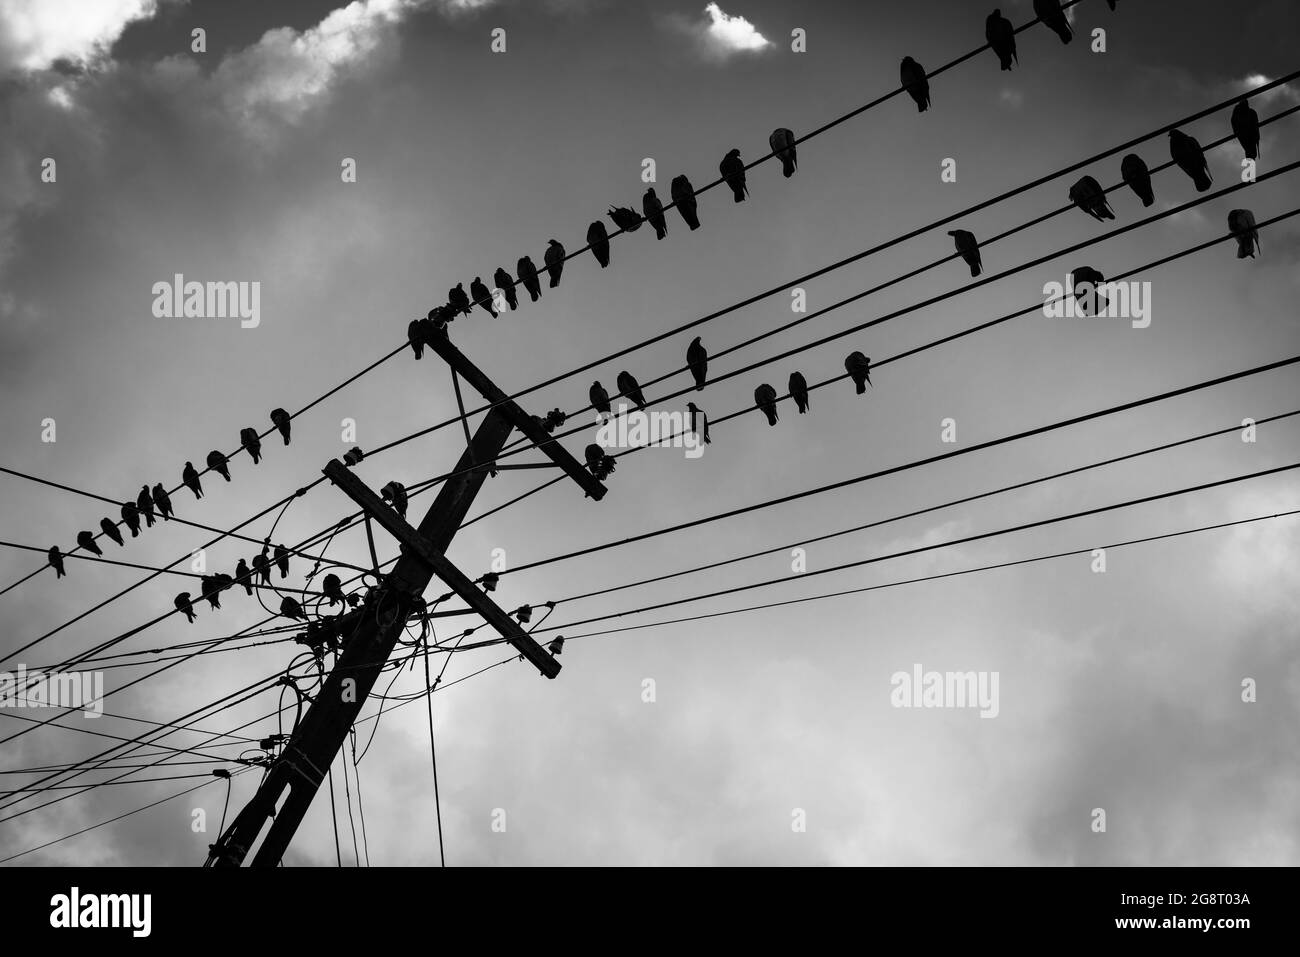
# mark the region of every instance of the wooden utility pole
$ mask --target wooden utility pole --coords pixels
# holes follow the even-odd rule
[[[380,585],[368,594],[358,625],[345,644],[321,690],[254,795],[210,851],[208,866],[240,866],[269,818],[274,820],[253,861],[253,866],[277,866],[393,650],[413,610],[435,573],[547,677],[554,678],[561,666],[444,556],[494,461],[502,451],[513,428],[518,428],[595,499],[603,498],[606,488],[448,341],[444,332],[431,347],[493,405],[417,529],[412,527],[336,459],[323,472],[400,542],[402,555]],[[281,807],[275,807],[286,789],[290,792]]]

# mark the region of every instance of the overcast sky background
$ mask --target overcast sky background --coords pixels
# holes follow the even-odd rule
[[[223,448],[278,406],[295,410],[402,342],[407,322],[445,300],[448,287],[541,253],[552,236],[574,250],[609,203],[640,207],[642,158],[656,159],[661,197],[679,171],[706,184],[730,147],[757,158],[775,126],[804,132],[895,87],[902,55],[933,68],[981,44],[990,3],[725,0],[732,22],[712,27],[701,0],[296,0],[0,0],[0,464],[122,499]],[[1300,668],[1296,654],[1300,525],[1292,518],[1110,552],[1108,573],[1092,574],[1086,556],[757,612],[569,642],[557,681],[515,663],[435,694],[442,813],[448,864],[1300,864]],[[707,192],[694,233],[672,212],[663,243],[648,229],[615,240],[609,270],[585,255],[567,264],[561,287],[493,322],[481,310],[452,326],[453,340],[506,390],[517,390],[967,206],[1294,69],[1300,12],[1290,0],[1082,1],[1069,47],[1040,25],[1019,36],[1020,67],[1004,74],[990,51],[934,80],[929,113],[900,96],[803,145],[792,180],[770,161],[751,172],[749,201]],[[938,453],[944,417],[969,444],[1296,354],[1300,223],[1264,230],[1261,259],[1239,262],[1228,243],[1152,272],[1152,326],[1022,318],[880,369],[863,398],[844,382],[814,393],[809,416],[783,402],[776,429],[754,413],[718,428],[702,459],[659,448],[622,459],[601,504],[562,483],[462,532],[448,554],[476,578],[497,548],[515,565]],[[508,609],[790,542],[1300,406],[1294,368],[736,519],[504,578],[495,598]],[[1225,232],[1228,209],[1248,205],[1260,220],[1298,206],[1300,182],[1291,175],[710,388],[697,401],[715,417],[750,404],[758,383],[831,377],[854,348],[878,360],[1040,300],[1043,284],[1087,263],[1110,275]],[[1294,462],[1300,422],[1263,427],[1253,446],[1232,435],[808,547],[810,569]],[[404,353],[295,421],[290,448],[268,438],[261,466],[235,457],[232,484],[205,475],[206,498],[174,497],[182,517],[229,528],[307,482],[342,451],[340,420],[355,417],[363,450],[445,419],[456,407],[445,365]],[[1294,472],[1087,519],[579,629],[587,632],[904,579],[1300,507]],[[360,768],[372,864],[436,864],[437,843],[424,704],[386,715]],[[200,864],[215,837],[225,786],[220,783],[18,860],[24,864]],[[285,667],[294,645],[199,658],[106,701],[111,711],[163,722]],[[67,579],[43,573],[0,599],[0,648],[11,651],[145,574],[69,559]],[[88,499],[0,476],[3,540],[66,547],[110,510]],[[197,781],[105,787],[0,826],[3,857],[159,799]],[[970,282],[963,264],[954,262],[714,363],[721,373]],[[928,669],[999,671],[1001,715],[890,707],[890,675],[919,663]],[[165,575],[20,656],[28,667],[54,663],[167,611],[188,582]],[[154,282],[187,279],[261,281],[261,325],[152,317]],[[547,626],[791,573],[788,553],[557,608]],[[806,285],[813,310],[952,251],[941,229]],[[628,368],[644,382],[682,364],[689,332],[527,397],[530,411],[584,407],[588,384]],[[358,466],[370,486],[422,480],[451,466],[464,443],[451,427]],[[157,647],[235,632],[265,615],[238,591],[191,626],[173,615],[117,649]],[[1111,229],[1074,211],[983,251],[991,273]],[[0,748],[6,770],[78,759],[112,742],[54,725]],[[985,237],[1060,206],[1076,173],[957,224]],[[785,293],[698,329],[713,352],[793,318]],[[275,540],[294,544],[354,509],[343,494],[324,484],[288,509]],[[175,525],[151,529],[107,557],[153,565],[171,563],[211,536]],[[284,863],[334,864],[328,794],[323,788]],[[1266,129],[1260,172],[1299,158],[1293,117]],[[488,482],[472,515],[517,495],[548,474],[515,470]],[[1192,183],[1176,169],[1156,176],[1157,211],[1193,198]],[[222,731],[276,707],[270,693],[201,724]],[[1236,180],[1242,153],[1234,142],[1209,154],[1216,189]],[[0,549],[0,587],[39,566],[41,555]],[[227,572],[255,546],[226,540],[208,551],[209,566]],[[495,648],[455,656],[448,681],[503,657]],[[73,717],[62,724],[133,737],[144,725]],[[1186,128],[1204,144],[1229,133],[1227,110]],[[1147,214],[1127,189],[1111,197],[1120,226]],[[364,563],[364,533],[338,538],[329,555]],[[1253,101],[1262,117],[1297,101],[1294,88]],[[1137,149],[1152,167],[1169,157],[1163,136]],[[237,777],[230,815],[250,797],[257,774]],[[1088,170],[1108,187],[1120,179],[1117,157]],[[1029,0],[1002,0],[1017,26],[1032,16]],[[1090,53],[1086,32],[1106,28],[1108,53]],[[1242,678],[1259,680],[1259,703],[1240,702]],[[41,158],[57,159],[58,183],[40,183]],[[342,158],[357,159],[358,183],[340,182]],[[207,809],[209,833],[191,832],[192,808]],[[192,28],[206,28],[208,52],[190,53]],[[1094,807],[1107,809],[1107,834],[1089,830]],[[335,766],[346,862],[352,846]],[[57,420],[57,443],[40,442],[42,419]],[[493,28],[506,29],[507,53],[489,51]],[[807,53],[790,52],[793,29],[807,30]],[[807,811],[807,833],[791,832],[792,809]],[[145,669],[108,671],[110,688]],[[420,667],[393,690],[421,688]],[[5,736],[27,724],[2,715]],[[958,181],[939,182],[949,156]]]

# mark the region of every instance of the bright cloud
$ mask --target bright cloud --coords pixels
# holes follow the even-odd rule
[[[153,17],[159,0],[8,0],[0,5],[0,73],[16,70],[28,71],[43,70],[61,59],[82,65],[103,56],[131,22]]]
[[[749,21],[742,17],[729,15],[722,10],[716,2],[709,2],[705,8],[704,12],[709,21],[705,32],[710,45],[717,53],[724,55],[743,52],[758,52],[773,46]]]

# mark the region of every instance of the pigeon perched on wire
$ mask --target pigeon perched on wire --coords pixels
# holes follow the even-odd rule
[[[332,573],[323,577],[322,584],[322,591],[325,597],[329,599],[329,604],[332,608],[335,604],[342,604],[346,605],[346,597],[342,590],[340,577]]]
[[[986,19],[986,39],[993,51],[998,57],[1002,71],[1010,71],[1018,61],[1014,25],[1001,14],[1000,8],[994,10]]]
[[[550,274],[549,285],[551,289],[559,286],[566,256],[565,247],[552,237],[544,254],[544,261]]]
[[[219,592],[223,592],[232,588],[235,582],[233,577],[224,573],[217,573],[214,577],[215,583]]]
[[[106,517],[101,519],[100,526],[105,536],[113,541],[120,546],[124,546],[124,539],[116,524]]]
[[[288,596],[282,598],[279,612],[282,616],[297,620],[306,620],[307,617],[298,601]]]
[[[519,279],[524,285],[530,296],[531,301],[536,302],[541,298],[541,289],[536,266],[528,255],[518,259],[517,268]]]
[[[635,403],[638,408],[645,408],[646,402],[638,382],[626,369],[618,374],[616,381],[620,394],[630,399]]]
[[[976,277],[982,273],[982,261],[978,243],[975,236],[969,231],[960,229],[947,232],[953,237],[956,250],[969,267],[971,276]]]
[[[243,587],[247,595],[251,597],[253,594],[253,585],[252,581],[253,573],[245,559],[240,558],[235,569],[235,575],[236,579]]]
[[[404,485],[396,481],[390,481],[380,490],[382,499],[387,502],[391,503],[395,511],[402,517],[406,516],[408,500],[408,494]]]
[[[246,427],[240,431],[241,446],[248,452],[254,464],[259,464],[261,453],[261,443],[259,435],[256,429],[251,427]]]
[[[858,350],[846,357],[844,365],[846,370],[855,384],[857,394],[863,394],[866,390],[866,385],[871,384],[870,373],[870,359]]]
[[[930,88],[924,67],[908,55],[902,59],[900,66],[900,74],[901,84],[916,103],[919,112],[925,112],[931,104]]]
[[[61,578],[66,576],[62,554],[57,546],[51,546],[47,553],[48,564],[53,567],[56,573],[56,579]]]
[[[191,602],[191,596],[189,592],[180,592],[174,599],[174,607],[184,615],[189,623],[193,623],[197,619]]]
[[[1099,182],[1092,176],[1086,175],[1076,182],[1069,190],[1068,197],[1078,208],[1099,221],[1112,220],[1116,218],[1110,207],[1103,188]]]
[[[615,207],[611,206],[607,214],[618,228],[626,232],[636,231],[643,222],[642,217],[628,207]]]
[[[227,482],[231,481],[228,465],[228,461],[226,456],[218,450],[213,450],[208,453],[206,460],[208,467],[220,474]]]
[[[688,347],[686,356],[688,365],[694,378],[696,390],[704,390],[706,383],[708,356],[707,351],[702,344],[701,337],[695,337]]]
[[[1046,26],[1058,35],[1063,44],[1069,44],[1073,36],[1073,31],[1059,0],[1034,0],[1033,7],[1035,13]]]
[[[102,557],[103,553],[90,531],[82,531],[77,534],[76,540],[79,546],[84,550],[94,555]]]
[[[273,423],[283,438],[283,444],[287,447],[290,443],[291,419],[287,411],[282,408],[276,408],[270,412],[270,418]]]
[[[666,236],[667,228],[663,205],[658,198],[654,188],[649,187],[643,197],[642,204],[644,218],[655,231],[657,240],[661,240]]]
[[[492,293],[478,276],[471,282],[470,293],[472,300],[476,303],[494,319],[499,315],[494,305]]]
[[[792,177],[797,168],[797,152],[794,133],[789,128],[778,128],[769,135],[769,145],[772,151],[782,164],[782,171],[785,178]]]
[[[615,471],[616,460],[607,454],[602,447],[597,444],[593,443],[587,446],[584,452],[586,463],[588,468],[596,479],[602,480]]]
[[[1136,154],[1131,153],[1125,156],[1121,162],[1121,174],[1124,181],[1140,199],[1144,207],[1149,207],[1155,203],[1150,171],[1145,162]]]
[[[264,546],[263,550],[252,558],[252,565],[254,570],[263,585],[270,585],[271,581],[270,572],[271,564],[267,556],[268,546]]]
[[[769,426],[774,426],[778,423],[777,400],[777,394],[775,388],[769,384],[763,383],[755,389],[754,398],[756,406],[761,409],[766,416]]]
[[[698,216],[698,204],[693,186],[687,176],[679,175],[671,181],[671,197],[678,211],[692,232],[700,227]]]
[[[693,402],[688,402],[688,409],[690,417],[690,431],[700,436],[705,445],[711,443],[708,424],[708,415]]]
[[[608,231],[601,220],[596,220],[590,224],[586,236],[587,242],[602,269],[608,267],[610,263],[610,249]]]
[[[1076,299],[1082,306],[1085,315],[1097,315],[1106,310],[1107,301],[1099,292],[1100,287],[1106,282],[1104,275],[1093,267],[1084,266],[1074,269],[1071,273],[1071,283]]]
[[[739,149],[732,148],[725,156],[719,165],[721,175],[733,192],[734,202],[739,203],[744,201],[748,194],[745,165],[741,159]]]
[[[589,390],[589,397],[592,408],[599,413],[608,415],[612,412],[609,395],[599,381],[594,381]]]
[[[1196,139],[1178,130],[1170,130],[1169,137],[1171,158],[1193,181],[1197,192],[1208,191],[1213,183],[1202,148]]]
[[[209,602],[210,606],[214,609],[220,609],[220,584],[215,576],[201,576],[201,596]]]
[[[196,499],[202,499],[203,493],[199,474],[190,461],[187,461],[183,469],[182,476],[183,484],[192,491]]]
[[[1232,130],[1243,149],[1246,157],[1253,160],[1259,157],[1260,134],[1259,129],[1259,117],[1255,110],[1249,106],[1247,100],[1244,96],[1237,103],[1232,112],[1230,119]]]
[[[807,381],[800,371],[791,372],[788,383],[788,390],[796,404],[799,414],[805,414],[809,408],[809,393]]]
[[[423,324],[424,320],[416,319],[408,323],[407,334],[408,342],[410,345],[417,361],[422,358],[424,345],[424,328]]]
[[[151,527],[155,524],[154,519],[154,505],[151,497],[149,488],[146,483],[137,495],[136,504],[139,513],[144,516],[146,527]]]
[[[168,493],[161,483],[157,483],[151,491],[153,501],[157,508],[159,513],[164,520],[169,520],[174,514],[174,510]]]
[[[274,549],[275,562],[279,569],[281,579],[287,578],[289,567],[289,551],[283,546],[277,544]]]
[[[502,290],[508,305],[512,311],[518,308],[517,288],[513,279],[502,267],[498,267],[493,276],[496,287]]]
[[[125,502],[121,508],[120,512],[123,520],[130,531],[133,538],[138,536],[140,532],[140,522],[139,511],[134,502]]]
[[[1237,240],[1238,246],[1237,258],[1242,259],[1255,257],[1260,248],[1257,226],[1255,218],[1250,210],[1244,209],[1233,209],[1228,216],[1229,230]]]

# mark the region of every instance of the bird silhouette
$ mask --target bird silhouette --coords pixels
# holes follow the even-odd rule
[[[695,390],[703,390],[706,384],[706,380],[708,357],[707,351],[701,341],[701,337],[695,337],[688,347],[686,356],[688,365],[695,381]]]
[[[280,615],[297,620],[306,620],[306,616],[301,606],[296,600],[286,595],[282,600],[280,608]]]
[[[763,383],[754,390],[754,398],[756,406],[761,409],[767,418],[769,426],[774,426],[778,423],[777,400],[776,389],[769,384]]]
[[[857,394],[863,394],[866,389],[866,385],[871,383],[870,374],[870,359],[859,351],[855,351],[845,358],[845,368],[855,384]]]
[[[252,579],[253,573],[245,559],[240,558],[235,569],[235,576],[237,580],[242,586],[248,596],[253,596],[253,586]]]
[[[227,482],[231,481],[228,465],[228,461],[225,455],[217,450],[211,450],[206,457],[206,462],[209,468],[215,471],[223,477]]]
[[[654,187],[649,187],[643,197],[642,204],[644,217],[655,231],[657,240],[661,240],[666,236],[667,226],[663,206],[657,197]]]
[[[740,157],[740,150],[732,148],[725,156],[719,165],[720,173],[733,193],[734,202],[739,203],[744,201],[748,193],[746,182],[746,173],[744,164]]]
[[[100,526],[104,534],[110,539],[120,546],[124,546],[124,539],[116,524],[106,517],[101,519]]]
[[[326,575],[322,581],[322,591],[325,597],[329,599],[329,606],[341,603],[346,605],[346,597],[342,591],[341,585],[341,581],[337,575],[332,573]]]
[[[1174,161],[1193,181],[1197,192],[1208,191],[1213,183],[1202,148],[1196,139],[1178,130],[1172,130],[1168,133],[1171,157]]]
[[[64,577],[66,574],[61,553],[57,546],[51,546],[47,553],[48,563],[56,571],[56,579]]]
[[[591,223],[588,229],[586,239],[602,269],[607,268],[610,263],[610,250],[608,232],[600,219]]]
[[[449,321],[455,320],[449,306],[436,306],[429,311],[422,325],[424,330],[423,339],[425,345],[432,346],[434,334],[442,333]]]
[[[982,271],[982,261],[977,240],[973,233],[965,230],[954,230],[947,233],[953,237],[956,250],[968,266],[972,277],[978,277]]]
[[[102,557],[103,553],[90,531],[82,531],[77,534],[76,540],[79,546],[84,550],[94,555]]]
[[[769,145],[772,151],[781,162],[783,174],[786,179],[792,177],[797,168],[797,152],[794,133],[788,128],[778,128],[769,135]]]
[[[169,495],[161,483],[156,483],[152,490],[152,496],[154,503],[157,507],[159,513],[164,520],[169,520],[174,514],[174,510]]]
[[[396,481],[389,481],[381,490],[381,496],[384,501],[391,503],[395,511],[402,517],[406,516],[408,500],[407,490],[403,484]]]
[[[496,287],[502,290],[509,306],[512,311],[518,308],[517,288],[513,279],[502,267],[498,267],[493,276]]]
[[[607,214],[618,228],[626,232],[638,230],[643,220],[637,213],[628,207],[615,207],[611,206]]]
[[[174,599],[174,607],[185,615],[188,622],[192,623],[197,619],[191,603],[191,596],[189,592],[180,592]]]
[[[1071,272],[1071,283],[1076,299],[1083,309],[1085,315],[1096,315],[1104,311],[1107,306],[1107,300],[1097,291],[1106,280],[1101,272],[1090,266],[1083,266],[1075,269]],[[1091,311],[1087,308],[1091,304]]]
[[[679,175],[672,180],[671,187],[671,197],[679,212],[691,231],[698,229],[700,225],[698,217],[698,204],[693,186],[687,176]]]
[[[212,609],[220,609],[220,586],[216,576],[201,576],[201,596],[209,602]]]
[[[1233,132],[1243,149],[1246,157],[1252,159],[1258,159],[1260,140],[1258,113],[1249,106],[1247,99],[1243,97],[1237,103],[1231,115],[1230,121]]]
[[[1237,259],[1254,258],[1260,249],[1258,233],[1255,218],[1250,210],[1244,209],[1235,209],[1230,211],[1228,218],[1229,229],[1238,242]]]
[[[218,573],[213,577],[219,593],[231,589],[235,583],[233,577],[225,573]]]
[[[1000,8],[994,10],[986,19],[986,40],[999,59],[1001,71],[1010,71],[1018,61],[1014,25],[1002,15]]]
[[[125,502],[121,508],[121,515],[124,522],[130,531],[133,538],[138,536],[140,532],[140,524],[139,511],[134,502]]]
[[[183,469],[182,476],[183,484],[192,491],[196,499],[202,499],[203,493],[199,475],[190,461],[187,461]]]
[[[1071,187],[1068,194],[1069,198],[1078,208],[1099,221],[1116,219],[1110,207],[1103,188],[1093,176],[1084,176]]]
[[[494,305],[492,293],[478,276],[471,283],[470,294],[475,302],[495,319],[499,315]]]
[[[531,301],[536,302],[541,298],[541,289],[536,266],[528,255],[518,259],[517,267],[518,275],[530,296]]]
[[[584,456],[588,468],[596,479],[602,480],[615,471],[616,460],[604,452],[602,447],[597,444],[593,443],[588,445],[584,451]]]
[[[565,261],[566,253],[564,246],[552,237],[544,254],[544,260],[550,274],[549,288],[556,288],[560,283]]]
[[[453,320],[456,315],[469,315],[472,307],[469,296],[465,291],[462,282],[448,290],[448,305],[450,306]]]
[[[788,383],[788,390],[795,402],[799,413],[804,415],[809,409],[809,393],[807,381],[800,371],[791,372]]]
[[[137,495],[136,504],[139,513],[143,515],[145,519],[146,527],[151,527],[155,524],[154,519],[154,505],[151,497],[149,488],[146,483]]]
[[[276,408],[270,412],[270,418],[277,429],[282,436],[284,446],[290,445],[291,419],[287,411],[282,408]]]
[[[241,430],[240,434],[241,446],[249,453],[254,465],[259,464],[261,453],[261,442],[256,428],[248,427]]]
[[[690,430],[700,436],[705,444],[711,444],[707,414],[692,402],[688,402],[688,409],[690,417]]]
[[[923,112],[928,109],[931,104],[930,88],[924,67],[908,55],[902,59],[900,66],[900,72],[901,84],[916,103],[919,112]]]
[[[616,381],[620,394],[630,399],[640,408],[644,408],[646,404],[642,391],[636,379],[628,371],[623,371],[618,374]]]
[[[424,319],[416,319],[408,322],[407,334],[408,340],[417,361],[422,358],[424,345]]]
[[[1065,13],[1060,4],[1060,0],[1034,0],[1033,7],[1035,13],[1046,26],[1058,35],[1064,45],[1072,42],[1073,32]]]
[[[267,549],[264,545],[262,552],[254,556],[251,563],[256,574],[264,585],[270,585],[271,581],[270,576],[270,563],[267,556]]]
[[[1149,168],[1139,155],[1131,153],[1125,156],[1121,162],[1121,174],[1124,181],[1140,199],[1144,207],[1150,207],[1154,202],[1154,196]]]
[[[589,390],[589,397],[591,405],[596,412],[608,415],[612,413],[609,396],[607,392],[598,380],[593,382]]]
[[[284,546],[277,544],[274,549],[274,554],[275,562],[279,569],[281,579],[287,578],[289,567],[289,553]]]

